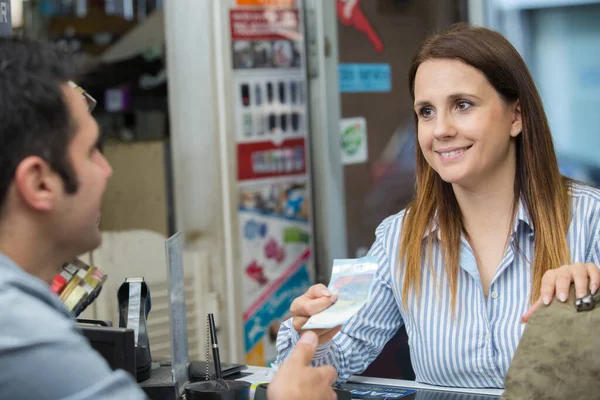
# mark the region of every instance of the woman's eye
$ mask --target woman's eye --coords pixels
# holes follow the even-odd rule
[[[427,118],[433,115],[433,110],[429,107],[424,107],[419,111],[419,115],[425,118]]]
[[[467,110],[467,109],[471,107],[471,105],[469,102],[465,101],[458,101],[457,104],[457,108],[461,111]]]

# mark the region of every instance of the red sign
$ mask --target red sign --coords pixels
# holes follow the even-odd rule
[[[278,9],[246,10],[232,9],[230,12],[230,18],[231,34],[232,40],[273,40],[282,39],[299,40],[300,34],[300,30],[298,9]]]
[[[306,169],[305,142],[304,138],[286,140],[279,147],[271,142],[246,143],[238,144],[238,181],[284,176],[299,175],[306,174]]]
[[[271,7],[295,7],[295,0],[237,0],[236,2],[238,6],[250,6]]]
[[[372,44],[377,52],[383,52],[384,48],[383,42],[364,13],[360,4],[360,0],[351,0],[347,1],[341,0],[337,0],[337,8],[338,18],[345,26],[352,26],[359,31],[364,33]]]

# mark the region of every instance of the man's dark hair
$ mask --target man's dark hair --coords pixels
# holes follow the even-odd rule
[[[19,163],[28,156],[40,156],[62,177],[67,193],[74,193],[79,186],[68,156],[68,146],[75,130],[62,88],[68,82],[76,79],[79,74],[79,64],[76,58],[52,45],[26,39],[11,37],[0,38],[0,212],[3,209],[8,191]]]

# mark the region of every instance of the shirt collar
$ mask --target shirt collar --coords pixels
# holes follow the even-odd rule
[[[512,232],[516,233],[518,229],[520,224],[522,223],[529,229],[531,233],[534,231],[533,224],[525,203],[521,196],[519,199]],[[439,225],[438,212],[437,214],[437,210],[429,225],[426,229],[423,238],[424,239],[431,234],[434,233],[437,235],[437,239],[440,240],[441,236]]]
[[[16,271],[23,271],[13,260],[9,258],[1,252],[0,253],[0,266]]]
[[[522,197],[520,197],[514,223],[513,229],[513,233],[516,233],[519,226],[522,223],[529,229],[531,233],[534,231],[533,223],[530,216],[525,203]]]
[[[439,241],[441,239],[441,235],[439,227],[438,211],[436,209],[434,216],[427,227],[424,233],[423,238],[424,239],[431,234],[435,233]]]

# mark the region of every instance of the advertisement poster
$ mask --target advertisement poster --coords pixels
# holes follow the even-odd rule
[[[243,181],[271,177],[292,176],[300,174],[306,174],[307,168],[305,158],[306,144],[304,138],[285,141],[279,145],[269,142],[246,143],[238,145],[238,181]]]
[[[232,72],[237,161],[239,246],[240,274],[242,278],[242,294],[246,364],[268,366],[276,357],[275,342],[280,323],[287,318],[291,302],[306,291],[313,279],[313,240],[306,112],[306,85],[300,13],[298,7],[244,7],[230,10]]]

